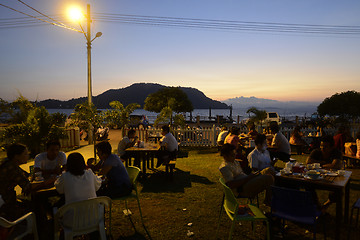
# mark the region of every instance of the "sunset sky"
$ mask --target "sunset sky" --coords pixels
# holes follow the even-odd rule
[[[79,29],[79,24],[69,22],[63,15],[70,4],[76,3],[86,11],[86,3],[91,4],[91,11],[94,18],[92,32],[94,37],[96,32],[100,31],[104,34],[93,42],[92,55],[93,95],[95,96],[109,89],[123,88],[138,82],[157,83],[169,86],[177,86],[197,88],[210,98],[221,100],[243,96],[248,97],[252,96],[283,101],[321,101],[337,92],[352,90],[360,91],[360,0],[314,0],[291,1],[287,0],[133,0],[74,1],[40,0],[34,1],[22,0],[39,11]],[[35,27],[18,27],[28,19],[19,19],[15,25],[6,25],[9,21],[15,23],[13,19],[27,17],[0,5],[0,98],[11,101],[21,94],[30,100],[59,99],[64,100],[87,96],[87,75],[86,42],[84,36],[80,33],[45,23]],[[229,30],[208,28],[164,26],[154,23],[150,25],[101,21],[100,16],[120,16],[127,15],[162,17],[168,20],[178,19],[178,23],[193,19],[232,21],[236,23],[251,22],[273,27],[277,24],[298,24],[293,26],[309,27],[316,25],[323,29],[328,25],[330,34],[296,32],[263,31],[258,28],[247,30]],[[0,3],[31,15],[46,18],[15,0],[8,0]],[[333,29],[337,26],[349,26],[357,34],[340,34]]]

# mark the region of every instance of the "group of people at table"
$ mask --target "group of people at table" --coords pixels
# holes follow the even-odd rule
[[[67,204],[100,196],[107,196],[111,198],[117,198],[130,194],[133,187],[126,169],[121,159],[127,158],[125,149],[134,145],[137,139],[134,130],[130,130],[127,136],[120,141],[118,151],[119,155],[112,153],[112,147],[108,141],[104,141],[100,142],[95,145],[96,151],[99,160],[95,165],[95,159],[91,158],[85,164],[85,160],[81,153],[76,152],[69,154],[67,158],[65,153],[60,150],[61,146],[59,141],[49,141],[46,145],[46,151],[39,154],[35,157],[33,177],[19,166],[29,161],[29,153],[26,146],[18,143],[10,145],[7,149],[7,157],[0,165],[0,216],[10,220],[15,220],[30,211],[35,211],[38,219],[46,217],[40,209],[40,215],[37,207],[44,208],[44,203],[36,203],[22,202],[18,201],[16,194],[15,188],[18,184],[22,188],[22,193],[34,196],[42,189],[48,189],[55,186],[57,192],[65,196],[58,202],[59,207],[64,204]],[[174,145],[175,138],[170,132],[168,127],[164,125],[162,133],[164,137],[159,143],[165,148],[159,155],[159,164],[166,162],[170,154],[177,150],[177,143]]]
[[[248,135],[248,139],[253,139],[255,143],[254,149],[244,158],[243,154],[239,153],[243,150],[243,143],[239,136],[239,128],[233,127],[228,134],[223,128],[223,136],[220,132],[218,140],[222,145],[220,151],[223,161],[220,166],[219,169],[227,185],[240,197],[245,197],[252,198],[256,197],[259,192],[266,191],[264,204],[270,205],[271,197],[270,187],[274,184],[276,171],[280,170],[274,167],[275,161],[280,160],[287,163],[290,159],[291,149],[288,139],[279,131],[279,125],[275,122],[270,123],[270,131],[271,135],[260,134],[251,129]],[[343,169],[342,151],[335,147],[335,139],[332,135],[322,136],[320,147],[311,151],[306,161],[307,164],[320,163],[321,167],[325,169]],[[334,201],[334,197],[330,194],[328,200],[322,204],[318,203],[320,209],[326,211],[327,207]],[[314,200],[318,201],[315,193]],[[270,146],[268,148],[268,141]]]

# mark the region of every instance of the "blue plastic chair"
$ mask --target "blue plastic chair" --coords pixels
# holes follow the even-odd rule
[[[294,189],[272,186],[271,216],[279,218],[282,220],[282,228],[285,220],[314,226],[313,227],[313,238],[316,239],[316,227],[318,219],[321,215],[321,211],[317,207],[315,203],[311,193],[307,191],[302,191]],[[324,228],[324,237],[326,240],[326,233]]]

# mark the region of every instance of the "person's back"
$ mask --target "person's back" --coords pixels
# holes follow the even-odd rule
[[[112,154],[104,161],[104,166],[112,166],[111,170],[105,175],[108,179],[108,183],[111,187],[118,188],[124,188],[131,189],[131,185],[128,173],[124,165],[118,156],[114,154]]]
[[[96,192],[101,186],[102,180],[93,173],[91,169],[86,169],[85,162],[83,156],[79,153],[72,153],[68,156],[67,163],[67,171],[58,178],[54,184],[58,192],[65,195],[65,200],[66,204],[70,203],[84,200],[97,197]]]

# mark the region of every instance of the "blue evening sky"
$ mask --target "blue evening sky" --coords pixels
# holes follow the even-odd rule
[[[123,88],[135,83],[143,82],[197,88],[211,98],[219,100],[243,96],[247,97],[252,96],[284,101],[321,101],[337,92],[352,90],[360,91],[360,27],[357,35],[288,33],[249,31],[237,31],[171,27],[167,26],[153,26],[137,24],[113,23],[94,20],[92,26],[93,35],[100,30],[104,35],[93,42],[92,54],[93,96],[97,95],[109,89]],[[86,43],[84,36],[80,33],[50,25],[22,28],[1,28],[4,23],[1,19],[25,17],[0,5],[0,76],[1,83],[0,98],[11,101],[21,94],[31,100],[58,99],[65,100],[78,97],[87,96],[87,76]],[[52,16],[65,14],[67,5],[75,3],[86,9],[86,4],[90,3],[93,16],[97,13],[108,14],[123,14],[152,16],[271,23],[325,25],[360,26],[360,1],[316,0],[291,1],[287,0],[119,0],[86,1],[25,0],[23,1],[41,12]],[[0,3],[35,16],[40,15],[15,0],[8,0]],[[77,24],[68,22],[71,26],[79,28]],[[61,16],[62,22],[69,21]]]

